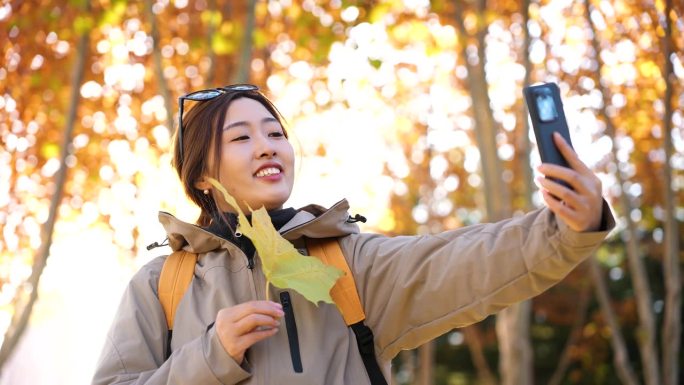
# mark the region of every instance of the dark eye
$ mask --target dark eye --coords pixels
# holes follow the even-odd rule
[[[284,135],[284,133],[283,132],[279,130],[280,131],[274,131],[269,134],[269,136],[274,137],[283,137]]]
[[[248,140],[249,138],[249,136],[245,135],[241,135],[243,136],[239,136],[231,140],[232,141],[241,141]]]

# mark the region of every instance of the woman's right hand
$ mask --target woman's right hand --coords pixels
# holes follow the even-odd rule
[[[253,345],[258,342],[272,336],[278,332],[279,320],[284,314],[281,304],[270,301],[251,301],[219,310],[216,318],[215,326],[218,337],[224,349],[238,364],[242,364],[246,350]]]

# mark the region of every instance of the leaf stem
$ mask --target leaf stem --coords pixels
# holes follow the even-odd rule
[[[270,296],[269,285],[270,283],[267,279],[266,281],[266,288],[265,286],[266,300],[268,301],[270,300]]]

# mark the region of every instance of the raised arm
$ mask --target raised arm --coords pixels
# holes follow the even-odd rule
[[[343,250],[348,257],[366,313],[368,325],[374,330],[377,350],[383,359],[392,359],[400,350],[413,348],[452,329],[474,323],[510,305],[539,294],[561,280],[577,265],[596,249],[615,224],[607,204],[603,201],[600,210],[606,228],[593,232],[577,232],[561,221],[547,208],[537,210],[526,215],[490,224],[481,224],[430,236],[398,237],[393,238],[365,234],[353,235],[342,239]]]

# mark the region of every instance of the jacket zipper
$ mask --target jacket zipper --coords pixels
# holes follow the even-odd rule
[[[280,293],[280,298],[283,308],[289,345],[291,358],[294,371],[297,373],[302,373],[303,371],[299,345],[297,328],[295,320],[294,312],[289,292],[285,291]]]
[[[253,270],[255,266],[254,257],[254,255],[246,255],[247,259],[247,267],[249,270]],[[239,223],[236,227],[235,234],[235,238],[239,238],[243,236],[242,232],[240,230],[240,226]]]
[[[253,297],[255,300],[259,300],[259,296],[257,288],[254,266],[254,259],[255,255],[251,255],[251,257],[245,253],[246,258],[248,262],[248,269],[247,273],[249,277],[249,281],[252,289]],[[262,380],[259,377],[259,372],[254,370],[252,378],[257,385],[262,384]],[[254,357],[254,358],[258,363],[259,357]]]

